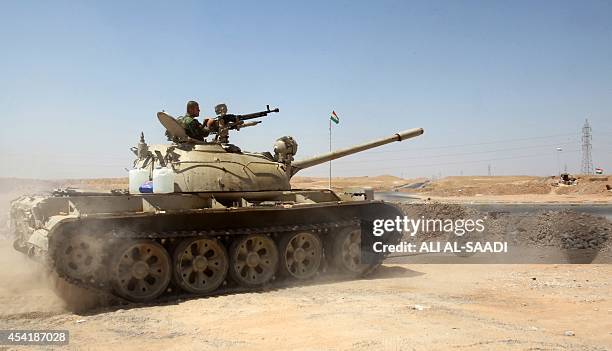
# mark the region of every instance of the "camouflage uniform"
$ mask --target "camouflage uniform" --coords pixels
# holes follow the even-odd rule
[[[203,141],[208,135],[208,133],[205,128],[196,118],[186,114],[186,115],[178,118],[177,120],[185,130],[188,136],[194,139]]]

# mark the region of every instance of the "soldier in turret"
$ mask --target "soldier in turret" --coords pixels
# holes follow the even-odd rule
[[[209,134],[214,126],[215,119],[209,118],[205,118],[201,124],[196,118],[199,117],[200,111],[199,104],[195,101],[188,101],[186,109],[186,114],[183,116],[178,118],[177,120],[185,130],[188,136],[194,139],[203,141]]]

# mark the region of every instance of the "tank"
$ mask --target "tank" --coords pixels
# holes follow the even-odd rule
[[[330,189],[291,189],[290,180],[300,170],[369,149],[419,136],[424,129],[411,129],[380,139],[298,161],[294,160],[298,147],[296,140],[288,135],[277,139],[272,152],[247,152],[229,142],[229,133],[257,125],[260,121],[248,121],[277,111],[268,108],[264,111],[246,115],[230,115],[222,107],[210,132],[211,140],[197,140],[188,136],[178,121],[162,111],[156,115],[166,130],[170,143],[149,146],[141,133],[139,144],[131,149],[136,156],[130,176],[130,190],[113,190],[105,192],[90,192],[71,189],[58,189],[50,194],[22,196],[11,203],[10,217],[15,249],[43,263],[55,274],[70,284],[110,294],[120,299],[135,302],[152,302],[174,297],[211,295],[232,291],[248,291],[287,281],[303,281],[330,272],[351,277],[365,276],[375,270],[386,257],[367,250],[367,238],[371,238],[371,224],[376,219],[394,218],[403,214],[394,204],[373,200],[372,191],[367,189],[334,192]],[[380,240],[390,244],[400,241],[400,233],[388,232]],[[153,192],[140,194],[137,190],[142,181],[153,181]],[[163,184],[161,191],[156,191],[155,184]]]

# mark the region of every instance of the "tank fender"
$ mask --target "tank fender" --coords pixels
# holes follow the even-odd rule
[[[352,187],[350,188],[346,188],[342,190],[341,197],[349,201],[370,200],[374,200],[374,192],[372,187]]]
[[[47,251],[49,246],[48,243],[48,231],[43,229],[36,229],[29,238],[28,240],[28,244],[30,244],[44,251]]]

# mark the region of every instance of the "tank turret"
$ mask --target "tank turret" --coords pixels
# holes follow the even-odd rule
[[[387,137],[299,161],[293,161],[298,149],[298,144],[293,137],[285,136],[278,139],[274,145],[274,155],[268,152],[259,153],[242,151],[239,147],[229,143],[228,130],[234,129],[238,130],[245,119],[238,115],[223,114],[220,116],[233,116],[229,123],[220,123],[223,127],[210,142],[194,140],[188,137],[175,119],[164,112],[160,112],[157,117],[175,142],[171,145],[149,145],[147,154],[141,153],[135,164],[138,168],[148,168],[152,173],[156,166],[169,167],[175,172],[175,192],[188,192],[266,191],[291,190],[290,180],[298,171],[336,159],[381,146],[393,142],[406,140],[423,134],[423,128],[406,130]],[[268,105],[267,111],[246,115],[251,119],[256,114],[261,117],[270,112],[277,112],[279,109],[271,110]]]

